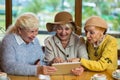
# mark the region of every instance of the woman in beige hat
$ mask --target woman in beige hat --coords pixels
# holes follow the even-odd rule
[[[63,11],[64,12],[60,12],[56,14],[54,21],[54,23],[47,23],[47,29],[49,32],[54,31],[56,32],[56,34],[47,38],[46,37],[45,44],[45,59],[46,59],[48,63],[60,63],[65,61],[72,62],[74,58],[78,58],[81,57],[87,59],[88,59],[88,57],[85,44],[83,37],[81,37],[75,34],[74,32],[76,28],[74,21],[73,23],[72,15],[70,13]]]
[[[88,55],[90,60],[84,59],[85,58],[80,58],[80,60],[79,60],[84,67],[92,71],[100,71],[109,70],[113,70],[117,69],[117,42],[115,38],[107,34],[106,33],[108,27],[106,22],[101,18],[97,16],[93,16],[91,17],[86,21],[84,29],[85,29],[85,31],[87,39],[87,47]],[[77,73],[77,69],[76,71],[73,71]],[[78,73],[80,72],[79,70]]]

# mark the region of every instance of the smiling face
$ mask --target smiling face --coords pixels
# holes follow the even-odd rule
[[[86,28],[85,26],[85,31],[87,39],[87,41],[93,44],[97,43],[103,36],[105,34],[103,34],[105,30],[105,29],[99,27],[93,26],[87,26]]]
[[[70,38],[72,32],[72,28],[69,26],[73,26],[69,24],[62,25],[58,24],[54,26],[58,26],[56,28],[56,34],[61,41],[68,41]]]
[[[31,29],[20,28],[19,30],[19,34],[24,41],[28,44],[28,43],[32,42],[38,33],[38,28],[29,28]]]

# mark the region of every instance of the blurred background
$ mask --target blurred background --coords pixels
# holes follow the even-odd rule
[[[75,16],[75,0],[10,0],[12,4],[12,22],[13,24],[15,20],[17,16],[18,16],[22,13],[27,12],[34,12],[39,18],[40,22],[39,33],[37,37],[39,38],[41,44],[44,45],[44,39],[48,36],[50,36],[54,33],[48,33],[46,29],[46,23],[48,22],[52,22],[54,21],[54,17],[57,12],[62,11],[66,11],[70,12],[73,16],[74,18]],[[106,20],[109,26],[107,33],[109,33],[113,35],[117,38],[119,48],[120,50],[120,0],[82,0],[81,7],[79,7],[77,8],[82,10],[81,15],[82,16],[81,19],[82,35],[84,36],[84,32],[83,28],[84,28],[83,26],[87,18],[93,15],[97,15],[102,17],[102,18]],[[3,37],[6,30],[6,27],[9,27],[7,26],[6,25],[6,2],[9,0],[0,0],[0,39],[1,41]],[[8,15],[7,17],[9,17]],[[116,36],[117,34],[117,37]]]

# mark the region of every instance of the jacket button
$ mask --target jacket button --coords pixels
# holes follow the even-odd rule
[[[65,55],[68,57],[69,57],[69,55]]]

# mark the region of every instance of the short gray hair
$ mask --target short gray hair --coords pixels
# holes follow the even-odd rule
[[[23,28],[27,29],[34,28],[39,28],[39,20],[35,14],[30,12],[26,12],[28,13],[25,13],[19,16],[16,20],[14,25],[9,26],[8,31],[7,29],[7,33],[18,33],[18,28]]]

